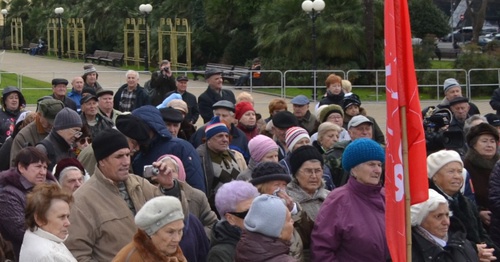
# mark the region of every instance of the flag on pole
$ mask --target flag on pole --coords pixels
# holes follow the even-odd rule
[[[405,203],[405,193],[404,180],[409,178],[411,203],[413,204],[428,200],[428,187],[426,163],[426,148],[418,89],[414,67],[410,23],[407,0],[386,0],[384,10],[385,57],[386,77],[387,125],[386,133],[387,137],[386,156],[386,164],[385,168],[386,176],[385,184],[386,194],[386,233],[387,241],[393,262],[400,262],[407,261],[407,232],[405,212],[407,207],[410,203]],[[407,137],[407,149],[403,148],[403,137]],[[404,152],[408,152],[407,163],[404,162]],[[404,107],[405,115],[401,115],[400,109]],[[409,171],[405,175],[405,165]]]

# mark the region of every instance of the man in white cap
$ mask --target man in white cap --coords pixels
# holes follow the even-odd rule
[[[436,106],[439,108],[450,108],[450,103],[454,98],[459,97],[463,97],[461,87],[457,80],[453,78],[449,78],[444,81],[443,87],[443,91],[445,96],[439,105]],[[480,114],[478,107],[474,104],[470,102],[469,101],[470,107],[468,114],[470,115],[479,114]]]

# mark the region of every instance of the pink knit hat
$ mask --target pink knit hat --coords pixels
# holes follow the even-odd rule
[[[304,128],[296,126],[290,128],[286,131],[285,140],[287,148],[292,152],[293,148],[298,141],[303,138],[307,138],[310,139],[310,137],[308,133]]]
[[[276,150],[278,149],[278,145],[272,139],[267,136],[263,135],[257,135],[249,141],[248,146],[251,158],[255,161],[255,162],[260,163],[262,159],[266,154],[272,150]]]
[[[186,180],[186,175],[184,167],[182,162],[177,156],[170,154],[166,154],[161,156],[157,159],[157,161],[161,161],[163,158],[168,157],[172,158],[177,164],[179,168],[177,180],[185,182]]]

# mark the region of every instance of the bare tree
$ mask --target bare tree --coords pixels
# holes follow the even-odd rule
[[[466,0],[467,6],[466,16],[467,15],[471,18],[472,22],[473,30],[473,37],[471,41],[475,43],[477,43],[481,31],[484,23],[485,17],[488,1],[486,0]]]

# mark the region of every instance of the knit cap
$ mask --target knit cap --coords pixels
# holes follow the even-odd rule
[[[84,65],[84,73],[83,75],[85,76],[91,73],[96,72],[97,72],[96,67],[95,69],[94,65],[90,64],[86,65]]]
[[[252,179],[249,181],[254,185],[262,184],[271,181],[277,181],[275,180],[284,181],[288,184],[291,180],[291,177],[279,163],[273,162],[262,162],[255,167],[252,172]]]
[[[129,148],[129,145],[125,136],[119,131],[115,129],[106,129],[101,131],[94,137],[92,145],[94,152],[95,157],[97,162],[111,155],[115,152],[121,149],[125,148]]]
[[[437,209],[438,205],[442,203],[448,205],[448,202],[443,195],[440,194],[433,189],[428,189],[429,198],[425,201],[411,206],[411,225],[416,226],[421,225],[423,220],[427,217],[429,213]]]
[[[135,223],[137,227],[146,232],[147,236],[152,236],[154,234],[164,226],[175,221],[184,219],[184,215],[180,201],[176,197],[170,196],[158,196],[146,202],[142,208],[138,211],[135,217]]]
[[[255,112],[255,110],[250,102],[243,101],[236,104],[235,111],[235,118],[238,120],[242,119],[241,118],[246,112],[251,111]]]
[[[342,108],[338,105],[334,104],[330,104],[325,108],[322,109],[319,115],[318,121],[319,119],[320,123],[322,123],[326,121],[329,115],[333,113],[338,113],[343,117],[344,117],[344,113]]]
[[[310,145],[306,145],[300,147],[296,150],[291,153],[290,158],[290,169],[291,173],[295,176],[295,175],[298,171],[304,162],[311,160],[317,160],[321,162],[321,166],[323,166],[324,162],[323,157],[315,147]]]
[[[349,96],[345,96],[343,100],[342,101],[342,105],[344,112],[349,106],[354,105],[360,106],[361,104],[361,102],[359,96],[355,94],[353,94]]]
[[[248,212],[244,220],[244,226],[248,231],[258,233],[270,237],[278,238],[280,235],[286,221],[287,208],[282,200],[278,197],[266,194],[262,194],[254,199]]]
[[[460,156],[456,151],[452,150],[441,150],[439,151],[429,155],[427,158],[427,166],[428,178],[432,178],[442,167],[449,163],[454,162],[459,162],[462,166],[463,168],[463,163]]]
[[[257,163],[261,162],[262,158],[269,152],[273,150],[277,150],[278,146],[275,141],[268,137],[269,136],[261,135],[257,135],[249,141],[248,146],[251,158]]]
[[[229,133],[229,130],[224,122],[221,122],[219,116],[214,116],[207,124],[207,126],[205,128],[205,136],[207,140],[208,140],[217,134],[222,132]]]
[[[286,131],[285,138],[286,145],[289,150],[289,151],[293,151],[293,148],[298,141],[303,138],[307,138],[310,139],[310,137],[308,133],[304,128],[296,126],[290,128]]]
[[[460,85],[456,79],[452,78],[449,78],[445,80],[443,86],[443,91],[445,94],[448,90],[449,89],[456,86],[460,87]]]
[[[385,163],[385,153],[381,146],[378,143],[371,139],[365,138],[360,138],[351,142],[346,148],[342,156],[342,166],[345,171],[348,172],[354,167],[358,165],[366,162],[376,160]]]
[[[54,176],[55,176],[57,180],[59,180],[62,169],[63,170],[67,167],[75,167],[79,169],[82,173],[83,174],[85,174],[85,170],[83,166],[80,162],[80,161],[75,158],[64,158],[59,161],[56,166]]]
[[[71,109],[66,107],[59,111],[56,116],[54,122],[53,126],[53,130],[55,131],[72,128],[76,127],[80,127],[81,128],[83,124],[81,118],[77,112]]]

